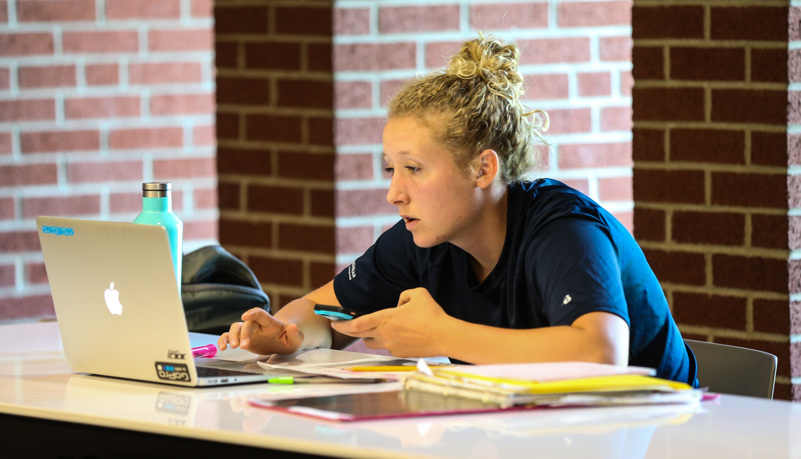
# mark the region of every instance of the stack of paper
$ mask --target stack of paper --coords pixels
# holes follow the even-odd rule
[[[430,368],[421,360],[417,372],[405,378],[404,389],[437,393],[447,397],[458,397],[471,398],[498,404],[503,407],[518,405],[559,406],[575,406],[668,403],[686,403],[700,400],[701,392],[684,383],[653,377],[654,370],[641,367],[630,367],[579,362],[539,363],[465,366],[440,368]]]

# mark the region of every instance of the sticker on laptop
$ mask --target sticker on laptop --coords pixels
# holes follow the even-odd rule
[[[57,236],[74,236],[74,229],[69,227],[46,226],[42,225],[42,232],[45,234],[53,234]]]
[[[155,365],[158,378],[165,381],[191,382],[191,377],[186,364],[174,363],[156,362]]]

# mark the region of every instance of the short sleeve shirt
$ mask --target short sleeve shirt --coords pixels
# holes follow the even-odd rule
[[[342,305],[365,313],[396,306],[402,290],[425,287],[448,315],[468,322],[511,329],[528,329],[571,324],[584,314],[600,311],[611,313],[623,318],[630,327],[629,364],[655,368],[659,377],[694,384],[696,375],[694,356],[685,344],[671,315],[662,289],[639,246],[628,231],[611,214],[585,195],[555,180],[542,179],[532,182],[510,184],[508,191],[507,231],[501,257],[492,272],[480,283],[474,275],[466,252],[448,242],[429,248],[417,247],[402,221],[383,233],[367,251],[334,278],[335,294]]]

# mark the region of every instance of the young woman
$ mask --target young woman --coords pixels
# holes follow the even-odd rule
[[[665,296],[643,253],[628,231],[608,212],[580,192],[552,179],[526,180],[535,162],[535,147],[548,123],[544,112],[526,112],[520,102],[523,80],[518,70],[519,52],[515,45],[481,37],[464,43],[445,71],[412,80],[391,101],[383,137],[384,155],[391,182],[386,200],[397,207],[401,221],[380,236],[373,246],[329,283],[282,308],[273,316],[259,309],[249,311],[218,340],[219,348],[241,347],[260,354],[290,353],[302,348],[344,347],[361,337],[369,348],[385,349],[397,357],[447,356],[456,361],[475,363],[582,361],[654,367],[659,377],[696,384],[695,360],[672,319]],[[313,313],[314,304],[345,306],[366,314],[353,320],[332,322]]]

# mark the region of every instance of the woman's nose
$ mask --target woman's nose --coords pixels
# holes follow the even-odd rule
[[[400,181],[394,175],[391,180],[390,186],[387,195],[387,201],[391,204],[396,205],[400,205],[405,204],[408,200],[408,196],[403,190]]]

